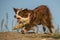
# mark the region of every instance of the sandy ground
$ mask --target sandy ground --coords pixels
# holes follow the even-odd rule
[[[55,38],[50,37],[46,34],[36,34],[34,33],[30,34],[32,33],[28,34],[23,34],[15,32],[0,32],[0,40],[60,40],[60,38],[55,39]],[[46,37],[43,37],[44,36]]]

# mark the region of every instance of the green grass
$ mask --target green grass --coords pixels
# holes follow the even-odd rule
[[[52,35],[43,35],[40,37],[45,38],[49,38],[60,39],[60,34],[54,34]]]

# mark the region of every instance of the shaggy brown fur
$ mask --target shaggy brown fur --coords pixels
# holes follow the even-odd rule
[[[52,18],[50,11],[48,7],[44,5],[42,5],[38,7],[33,10],[34,11],[34,15],[35,19],[32,21],[34,25],[37,25],[40,24],[38,25],[42,24],[43,25],[43,29],[45,32],[45,29],[46,31],[45,26],[47,26],[52,34],[53,30],[51,29],[53,29]]]
[[[19,15],[23,17],[27,17],[30,12],[30,23],[25,25],[23,26],[25,26],[25,30],[27,30],[27,31],[31,29],[31,28],[35,26],[40,25],[42,24],[43,26],[44,33],[46,29],[44,28],[47,27],[48,27],[50,31],[50,33],[54,33],[53,32],[52,28],[53,30],[52,18],[50,11],[48,7],[44,5],[40,5],[42,6],[39,6],[36,8],[32,10],[25,9],[20,11],[19,14]]]

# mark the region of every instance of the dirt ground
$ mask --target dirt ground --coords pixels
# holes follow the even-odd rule
[[[31,33],[23,34],[15,32],[0,32],[0,40],[60,40],[60,36],[58,37],[59,36],[55,36],[48,34],[41,34]]]

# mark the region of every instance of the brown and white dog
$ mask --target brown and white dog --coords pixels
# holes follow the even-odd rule
[[[24,31],[23,29],[22,32],[23,33],[24,33],[30,30],[31,30],[31,28],[35,27],[33,26],[41,25],[42,23],[43,27],[43,30],[45,33],[46,29],[47,26],[51,34],[52,32],[53,34],[53,30],[52,17],[50,11],[48,7],[44,5],[40,5],[42,6],[39,6],[36,8],[32,10],[26,9],[21,9],[13,8],[15,12],[15,16],[14,16],[17,20],[18,23],[23,23],[25,27]],[[23,28],[23,27],[22,26],[22,28]]]

